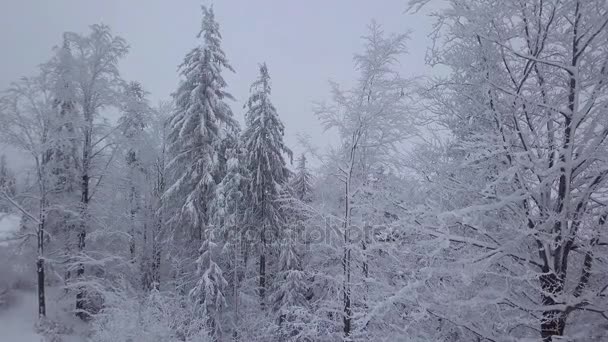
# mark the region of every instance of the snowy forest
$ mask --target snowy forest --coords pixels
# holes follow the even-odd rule
[[[321,145],[302,135],[296,147],[287,144],[282,112],[273,104],[273,65],[260,60],[247,99],[235,99],[226,76],[239,75],[224,47],[222,13],[210,5],[189,9],[200,16],[199,32],[183,32],[199,42],[175,65],[155,66],[176,71],[179,82],[161,103],[151,101],[145,84],[122,77],[121,62],[130,52],[129,43],[105,24],[92,24],[86,32],[72,32],[68,26],[35,72],[13,81],[0,95],[0,143],[18,152],[28,166],[19,168],[9,156],[0,157],[0,341],[13,342],[153,342],[474,341],[608,341],[608,129],[608,3],[604,0],[441,0],[403,0],[404,13],[415,16],[430,15],[433,25],[425,62],[442,73],[426,77],[409,77],[400,61],[408,52],[409,32],[390,32],[380,20],[359,23],[365,32],[348,63],[356,83],[329,82],[327,98],[310,103],[310,119],[320,123],[333,143]],[[10,329],[25,325],[22,335],[11,335]]]

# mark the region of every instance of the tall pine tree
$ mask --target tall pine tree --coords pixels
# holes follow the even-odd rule
[[[235,340],[239,338],[239,306],[240,278],[243,272],[241,259],[242,255],[241,248],[242,236],[246,210],[245,203],[245,194],[247,186],[247,172],[244,168],[239,146],[227,150],[226,175],[216,188],[214,200],[211,204],[210,213],[211,227],[214,231],[213,235],[221,237],[222,264],[228,275],[228,279],[232,286],[233,336]]]
[[[251,180],[249,190],[251,211],[250,220],[250,225],[256,234],[260,238],[258,247],[259,257],[259,291],[262,309],[265,305],[265,299],[267,270],[266,269],[269,244],[278,237],[283,224],[281,209],[277,200],[280,195],[282,187],[288,180],[290,172],[287,168],[283,154],[287,154],[291,158],[293,152],[283,143],[284,127],[278,116],[277,112],[270,99],[271,91],[270,77],[265,63],[260,66],[260,77],[251,85],[251,95],[246,105],[247,109],[246,120],[247,127],[243,135],[243,141],[247,156],[246,161]]]
[[[233,71],[221,47],[221,37],[218,24],[215,20],[213,9],[202,6],[203,17],[201,30],[197,36],[202,40],[200,45],[190,51],[180,66],[180,74],[183,78],[174,96],[175,102],[175,111],[169,123],[168,146],[172,159],[168,166],[174,179],[166,194],[177,201],[177,212],[173,221],[187,222],[191,228],[187,235],[200,241],[204,236],[203,232],[208,221],[207,213],[208,203],[212,197],[221,157],[218,152],[225,130],[235,130],[238,126],[228,105],[225,101],[234,97],[225,90],[226,83],[221,73],[225,69]]]
[[[281,246],[280,253],[277,276],[274,282],[274,290],[272,296],[273,308],[277,315],[279,328],[277,332],[279,341],[297,341],[302,331],[302,326],[304,322],[308,321],[309,315],[307,301],[305,296],[308,290],[307,275],[303,268],[301,255],[302,246],[299,239],[301,235],[297,233],[298,227],[294,225],[293,229],[286,229],[281,233],[283,242]]]
[[[234,118],[231,110],[225,101],[233,98],[225,89],[226,83],[221,74],[224,69],[233,71],[221,47],[221,37],[218,24],[215,20],[213,9],[202,6],[203,17],[201,30],[197,36],[201,41],[201,45],[189,51],[180,67],[180,74],[183,78],[175,94],[175,111],[169,123],[168,148],[173,158],[168,166],[174,180],[165,195],[176,202],[176,213],[171,220],[191,228],[185,232],[187,239],[193,239],[200,247],[194,288],[190,292],[190,296],[199,306],[201,314],[207,317],[208,326],[211,334],[216,340],[220,339],[223,331],[220,318],[226,305],[224,291],[228,284],[223,275],[223,271],[217,261],[218,253],[215,241],[215,232],[209,225],[210,206],[214,197],[217,179],[221,179],[222,162],[225,158],[221,153],[226,136],[238,130],[238,125]]]
[[[297,164],[297,168],[292,180],[291,181],[291,187],[295,198],[301,201],[308,202],[312,201],[311,200],[311,195],[313,187],[312,183],[313,179],[312,175],[308,169],[306,164],[307,160],[305,154],[302,154],[298,159]]]

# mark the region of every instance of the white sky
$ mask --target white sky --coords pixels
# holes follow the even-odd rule
[[[257,75],[259,62],[266,61],[273,81],[273,101],[286,127],[286,141],[294,150],[298,150],[296,134],[301,133],[310,135],[318,146],[332,140],[328,133],[323,132],[312,112],[312,102],[328,99],[328,78],[346,84],[356,77],[351,56],[362,49],[360,36],[366,33],[366,27],[373,18],[383,26],[386,32],[412,31],[412,39],[408,45],[410,52],[402,61],[402,71],[412,76],[430,72],[423,60],[429,43],[428,35],[432,20],[422,13],[411,15],[405,13],[409,0],[215,0],[214,7],[223,38],[223,47],[237,74],[226,75],[230,91],[238,100],[231,106],[237,118],[242,119],[244,112],[242,107],[248,96],[249,86]],[[63,31],[86,33],[90,24],[103,22],[111,27],[114,33],[125,38],[131,47],[131,51],[120,67],[125,80],[139,80],[151,94],[152,103],[168,98],[177,85],[177,66],[189,50],[195,46],[201,18],[200,5],[210,1],[187,0],[0,0],[0,47],[0,89],[5,89],[11,81],[33,73],[37,65],[50,57],[52,47],[60,43]]]

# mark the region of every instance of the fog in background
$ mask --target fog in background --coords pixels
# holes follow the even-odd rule
[[[298,144],[298,134],[308,135],[315,146],[323,146],[332,142],[331,132],[324,132],[312,112],[313,102],[327,99],[329,95],[328,79],[343,84],[353,83],[355,74],[352,55],[362,50],[361,36],[367,32],[366,26],[374,19],[382,25],[386,32],[400,32],[411,31],[411,39],[408,45],[409,53],[402,61],[401,67],[405,75],[430,74],[430,67],[425,65],[425,53],[430,44],[428,35],[431,29],[432,19],[427,16],[406,14],[408,0],[384,0],[380,2],[365,0],[320,0],[298,1],[272,0],[217,0],[213,4],[223,37],[222,45],[236,73],[225,75],[229,90],[237,99],[232,105],[235,116],[242,122],[244,112],[243,105],[247,99],[250,85],[258,73],[257,63],[267,61],[273,84],[273,101],[286,127],[286,142],[296,152],[303,150]],[[0,66],[0,87],[3,91],[13,80],[36,73],[36,66],[50,58],[53,46],[60,44],[63,31],[87,33],[89,24],[104,23],[110,26],[115,34],[124,37],[131,46],[130,54],[122,61],[121,70],[124,79],[140,81],[150,94],[151,104],[168,99],[178,84],[177,67],[187,52],[198,43],[196,38],[201,18],[200,5],[213,3],[208,1],[192,0],[169,1],[165,0],[115,0],[93,1],[71,0],[2,0],[0,7],[0,44],[3,48]],[[23,160],[18,154],[0,145],[0,150],[7,154],[15,169],[23,168]]]

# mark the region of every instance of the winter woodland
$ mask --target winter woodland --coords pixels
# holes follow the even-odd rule
[[[346,85],[331,82],[327,100],[311,104],[311,120],[318,120],[337,143],[330,146],[286,145],[281,113],[273,104],[272,66],[260,61],[257,78],[251,80],[250,98],[235,100],[225,76],[237,72],[223,49],[221,17],[227,14],[202,6],[200,32],[187,32],[199,41],[178,65],[179,82],[165,102],[151,103],[145,84],[124,79],[119,66],[130,45],[104,24],[94,24],[85,32],[65,32],[34,74],[14,81],[0,96],[0,141],[27,159],[27,169],[17,169],[6,156],[0,159],[0,322],[14,316],[18,297],[31,297],[29,310],[38,318],[30,331],[46,341],[134,342],[313,341],[608,341],[608,21],[608,3],[603,0],[446,0],[431,12],[434,24],[426,63],[444,70],[441,76],[413,78],[404,76],[400,59],[408,50],[409,33],[385,31],[381,22],[370,22],[351,63],[356,82]],[[419,16],[432,0],[413,0],[403,6]]]

